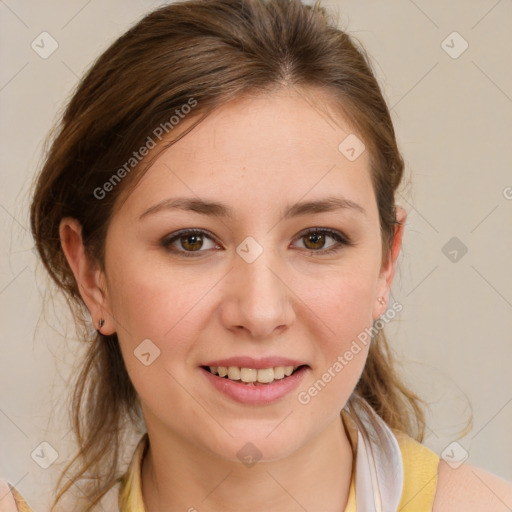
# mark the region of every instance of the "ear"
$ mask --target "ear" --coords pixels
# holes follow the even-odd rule
[[[401,206],[396,206],[396,218],[399,223],[395,225],[393,241],[390,254],[386,263],[382,267],[377,282],[375,301],[373,312],[373,319],[374,321],[386,311],[389,303],[389,296],[393,280],[395,273],[397,260],[400,252],[406,217],[406,212]],[[383,304],[377,299],[381,296],[384,300]]]
[[[94,327],[99,330],[104,335],[109,335],[115,332],[114,324],[106,292],[105,277],[98,264],[92,261],[90,257],[86,254],[82,238],[82,228],[79,222],[75,218],[67,217],[61,220],[59,228],[59,233],[62,249],[73,273],[79,289],[80,294],[90,313]],[[99,329],[99,324],[100,319],[104,320],[103,326]]]

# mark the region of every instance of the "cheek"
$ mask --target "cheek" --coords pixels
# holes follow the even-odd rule
[[[133,260],[120,260],[117,267],[112,271],[111,287],[115,292],[112,297],[112,305],[117,325],[117,332],[124,361],[131,381],[142,400],[152,412],[169,410],[169,402],[179,410],[186,410],[190,398],[182,389],[179,383],[184,382],[187,375],[187,365],[193,346],[193,341],[197,339],[200,326],[197,319],[205,317],[200,300],[213,283],[208,288],[207,283],[191,281],[189,274],[146,264],[134,264]],[[124,276],[131,276],[127,280]]]
[[[324,286],[317,286],[304,291],[310,317],[317,330],[312,333],[319,357],[319,363],[313,379],[320,379],[323,383],[332,382],[328,387],[331,389],[329,401],[343,405],[355,386],[365,364],[371,340],[371,328],[373,324],[374,276],[370,269],[364,271],[338,272],[329,279],[322,280]]]
[[[369,266],[364,268],[354,269],[354,267],[342,269],[319,277],[314,284],[303,289],[304,303],[313,310],[323,322],[330,338],[341,343],[346,342],[349,335],[357,335],[358,331],[372,324],[372,315],[375,290],[376,276],[376,271]]]
[[[178,382],[184,382],[188,378],[191,365],[197,361],[196,342],[207,324],[212,322],[213,306],[211,302],[212,292],[220,278],[214,273],[198,269],[166,266],[140,261],[133,254],[129,257],[119,258],[116,266],[112,267],[110,285],[114,292],[111,301],[117,325],[118,337],[126,367],[132,382],[142,400],[150,404],[153,410],[159,410],[160,400],[168,404],[170,400],[186,409],[188,395],[184,394]],[[149,366],[144,366],[144,358],[152,361]],[[155,396],[155,389],[160,389],[159,393]],[[150,356],[140,356],[149,352]]]
[[[120,330],[136,344],[146,338],[161,340],[169,336],[173,337],[189,325],[202,298],[213,286],[215,282],[207,273],[178,267],[174,268],[162,265],[158,261],[150,263],[144,258],[133,256],[118,259],[116,265],[112,267],[109,287],[114,291],[110,298],[115,319],[120,325]]]

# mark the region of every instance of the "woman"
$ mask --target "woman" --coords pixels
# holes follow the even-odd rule
[[[422,444],[424,418],[419,398],[404,386],[395,372],[382,327],[401,306],[388,304],[406,216],[394,199],[404,171],[388,109],[362,50],[330,22],[321,7],[309,8],[296,1],[193,0],[166,6],[150,14],[115,42],[97,61],[72,98],[36,184],[31,211],[32,230],[42,262],[69,299],[90,347],[75,389],[73,416],[79,451],[58,484],[53,510],[192,511],[300,510],[363,511],[500,510],[512,501],[511,487],[502,480],[466,464],[455,470]],[[120,471],[125,432],[138,426],[145,430],[125,472]],[[475,476],[482,476],[495,494],[473,484]],[[23,500],[15,490],[6,494],[13,508]],[[66,502],[75,484],[81,484],[81,492]],[[90,320],[98,332],[90,335]]]

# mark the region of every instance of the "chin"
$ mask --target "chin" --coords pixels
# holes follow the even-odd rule
[[[257,462],[269,462],[283,459],[289,456],[297,450],[302,444],[308,441],[300,437],[304,435],[304,429],[296,432],[288,430],[277,431],[280,427],[275,430],[277,424],[273,423],[273,427],[264,431],[245,428],[237,429],[233,427],[227,429],[234,437],[225,436],[224,439],[214,446],[208,448],[217,455],[229,461],[241,462],[245,463],[249,466]]]

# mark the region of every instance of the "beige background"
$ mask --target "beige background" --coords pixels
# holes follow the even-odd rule
[[[404,305],[400,318],[386,328],[393,345],[404,360],[404,372],[412,388],[433,403],[425,444],[439,454],[455,439],[469,417],[468,399],[474,409],[474,428],[458,442],[469,454],[469,462],[512,481],[512,336],[512,274],[511,270],[512,220],[512,2],[508,0],[455,0],[331,1],[326,4],[340,12],[340,23],[368,49],[390,107],[407,169],[408,185],[397,199],[410,212],[393,297]],[[49,483],[69,452],[71,438],[66,422],[66,378],[79,348],[73,340],[63,343],[63,336],[73,336],[68,311],[58,300],[45,317],[41,316],[42,295],[47,285],[43,272],[37,266],[28,229],[28,195],[31,180],[40,161],[44,139],[82,73],[108,44],[159,2],[127,0],[89,1],[56,1],[0,0],[1,45],[0,92],[1,117],[0,274],[1,355],[0,360],[0,475],[16,484],[36,510],[45,510]],[[40,468],[30,456],[43,440],[50,443],[60,455],[48,471]],[[48,31],[60,46],[48,59],[42,59],[31,47],[31,43],[42,31]],[[470,45],[456,60],[447,54],[441,44],[455,30]],[[468,251],[454,263],[441,250],[455,236]],[[463,40],[452,36],[446,42],[454,53],[462,48]]]

